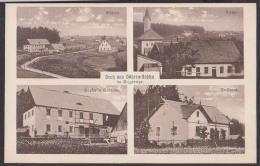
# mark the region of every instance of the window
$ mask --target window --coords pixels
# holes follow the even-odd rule
[[[102,45],[103,47],[103,44]]]
[[[51,131],[51,126],[52,125],[48,124],[46,126],[46,131],[49,132]]]
[[[228,66],[228,70],[227,71],[228,73],[232,73],[232,66]]]
[[[24,113],[25,117],[24,117],[26,120],[26,113],[25,115]]]
[[[72,133],[73,133],[73,126],[70,126],[69,128],[69,132]]]
[[[204,74],[208,74],[208,67],[204,67]]]
[[[172,134],[171,132],[172,135],[177,135],[177,126],[174,126],[174,122],[173,120],[173,125],[171,130]]]
[[[46,108],[46,115],[49,116],[50,116],[51,112],[51,109],[50,108]]]
[[[153,43],[151,43],[151,46],[153,46]]]
[[[198,136],[200,131],[200,126],[196,126],[196,136]]]
[[[73,117],[72,112],[73,111],[69,111],[69,117],[72,118]]]
[[[196,72],[199,73],[200,73],[200,67],[196,67]]]
[[[89,119],[92,120],[93,120],[93,113],[90,113],[89,115]]]
[[[62,125],[59,125],[58,128],[58,132],[62,132]]]
[[[28,112],[28,119],[30,116],[30,112]]]
[[[34,114],[34,110],[32,110],[32,117]]]
[[[62,117],[62,110],[58,110],[58,117]]]
[[[80,119],[83,119],[83,112],[80,112]]]
[[[224,67],[222,65],[220,68],[220,73],[224,73]]]
[[[34,125],[32,125],[32,133],[34,130]]]
[[[191,67],[187,67],[187,74],[190,75],[191,75],[192,68]]]
[[[104,115],[106,116],[106,121],[110,120],[109,119],[109,116],[108,115]]]
[[[199,117],[199,111],[197,111],[197,117]]]
[[[157,127],[156,130],[156,136],[158,136],[159,138],[160,134],[160,127]]]
[[[148,46],[148,43],[146,43],[146,46]]]

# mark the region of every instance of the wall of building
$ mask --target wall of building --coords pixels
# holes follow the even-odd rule
[[[70,130],[70,126],[74,126],[73,127],[72,133],[69,133],[70,136],[78,135],[80,133],[78,133],[76,128],[80,126],[84,126],[85,128],[89,128],[89,124],[101,125],[102,127],[103,123],[103,115],[98,113],[93,113],[93,120],[89,120],[89,112],[81,111],[77,111],[65,109],[61,109],[62,111],[62,117],[58,117],[58,110],[60,109],[55,108],[51,108],[51,111],[50,116],[46,115],[46,108],[48,107],[40,107],[36,106],[23,114],[28,114],[33,108],[34,112],[34,117],[30,119],[23,119],[23,127],[27,126],[31,128],[32,124],[37,131],[37,135],[45,135],[47,129],[46,127],[48,123],[51,127],[51,130],[47,133],[50,134],[54,134],[62,136],[66,135],[65,134],[64,132],[69,132]],[[62,126],[62,130],[60,133],[58,130],[58,125]],[[84,113],[83,114],[83,119],[80,119],[80,112]],[[69,111],[72,111],[72,118],[69,117]],[[29,135],[33,136],[33,132]]]
[[[149,48],[152,49],[152,46],[153,48],[155,42],[161,42],[163,41],[158,41],[154,40],[156,41],[141,41],[141,52],[143,55],[147,55],[149,53],[145,53],[145,48]]]
[[[37,109],[38,108],[34,107],[32,108],[23,114],[23,127],[28,127],[29,131],[29,135],[33,137],[34,135],[34,130],[36,126],[35,125],[36,118],[35,114],[37,111]],[[30,113],[30,117],[28,117],[28,113]],[[32,114],[33,111],[33,116]],[[25,117],[26,115],[26,119]]]
[[[158,66],[161,66],[161,64],[157,62],[150,60],[140,56],[137,56],[137,71],[140,71],[144,64],[158,64]],[[155,70],[150,70],[151,71],[159,71],[161,76],[162,72],[162,67],[158,68],[155,69],[157,70],[153,69]],[[144,70],[149,71],[149,68],[148,70],[147,68]]]
[[[206,132],[210,133],[210,128],[215,129],[215,124],[213,123],[208,123],[207,119],[206,118],[199,109],[198,109],[194,111],[188,119],[188,139],[201,139],[196,133],[196,127],[199,126],[205,126],[207,127],[207,131]],[[226,139],[228,138],[230,130],[228,125],[220,124],[216,124],[216,128],[220,131],[222,129],[226,130]],[[210,134],[208,134],[207,139],[210,139]],[[199,116],[197,118],[197,112],[199,112]],[[222,134],[219,132],[220,136]]]
[[[182,119],[182,115],[181,115],[165,104],[166,105],[161,106],[151,117],[149,120],[149,122],[151,126],[151,130],[149,133],[148,139],[151,141],[153,140],[158,141],[169,141],[174,140],[175,143],[179,142],[183,142],[188,139],[187,138],[188,136],[186,131],[187,131],[188,126],[186,120]],[[172,126],[174,121],[174,126],[177,126],[177,135],[172,136],[171,131]],[[156,128],[159,127],[160,127],[160,136],[156,136]]]
[[[24,45],[24,49],[25,49],[29,52],[45,52],[49,50],[44,46],[46,45],[42,44],[36,44],[38,45],[33,45],[27,46],[29,45]]]
[[[147,17],[144,21],[144,34],[147,30],[151,29],[151,22]]]
[[[111,49],[112,49],[110,44],[109,44],[104,40],[99,46],[99,51],[103,52],[104,51],[111,51]]]
[[[182,71],[182,76],[193,77],[199,76],[202,77],[212,77],[212,69],[216,69],[216,77],[220,77],[221,78],[233,76],[235,73],[235,65],[231,64],[195,64],[194,66],[188,65],[186,65],[186,75],[185,72],[185,66],[183,66]],[[228,66],[232,66],[232,72],[230,73],[228,73]],[[187,68],[188,67],[192,67],[191,73],[188,73]],[[196,73],[196,67],[200,67],[200,73]],[[220,67],[224,67],[223,73],[220,73]],[[205,73],[205,67],[208,67],[208,73]]]

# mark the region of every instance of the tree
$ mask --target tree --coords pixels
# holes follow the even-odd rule
[[[238,120],[234,118],[230,120],[231,124],[230,125],[230,134],[233,135],[239,135],[244,136],[245,134],[245,125]]]
[[[177,135],[177,126],[174,126],[174,123],[171,129],[171,134],[173,137],[172,145],[174,146],[174,135]]]
[[[226,130],[222,129],[221,130],[221,136],[223,140],[226,140]]]
[[[101,40],[105,40],[106,38],[105,34],[104,36],[101,37]]]
[[[147,119],[145,119],[141,124],[137,131],[135,133],[135,146],[142,147],[147,147],[149,144],[148,135],[151,129],[151,127]]]
[[[205,126],[197,126],[196,130],[197,128],[196,133],[198,137],[199,135],[199,137],[203,139],[201,140],[205,140],[205,137],[206,139],[209,133],[207,131],[207,127]]]

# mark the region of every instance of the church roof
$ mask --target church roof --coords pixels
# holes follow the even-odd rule
[[[143,18],[143,22],[145,19],[145,18],[149,18],[147,19],[151,20],[148,9],[147,7],[145,14]]]
[[[137,39],[142,41],[143,40],[159,40],[160,41],[164,39],[163,37],[162,37],[152,29],[148,30]]]

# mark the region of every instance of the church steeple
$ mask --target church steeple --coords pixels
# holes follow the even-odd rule
[[[144,28],[144,33],[148,30],[152,29],[151,28],[151,17],[150,17],[148,8],[147,7],[145,14],[143,18]]]

